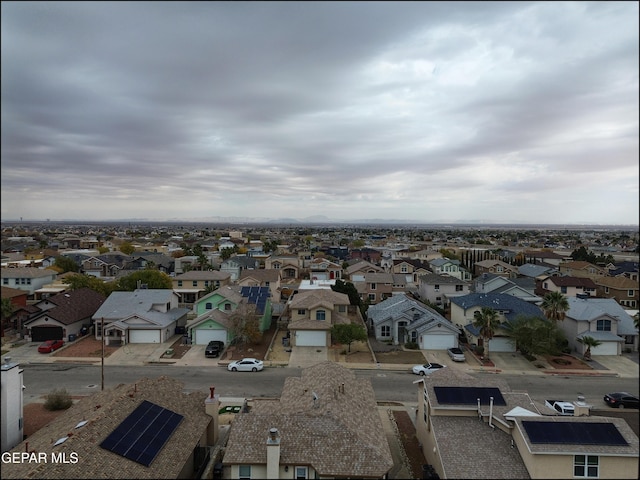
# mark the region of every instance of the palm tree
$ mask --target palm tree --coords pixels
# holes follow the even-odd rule
[[[567,298],[561,292],[552,292],[545,294],[541,307],[546,317],[547,318],[557,324],[560,321],[564,320],[566,313],[570,308]]]
[[[480,336],[483,340],[483,346],[485,350],[485,358],[489,359],[489,342],[493,337],[497,328],[499,327],[500,323],[497,312],[493,309],[489,307],[482,307],[481,310],[474,313],[474,320],[473,325],[479,329]]]
[[[590,336],[583,336],[582,338],[578,338],[577,341],[582,344],[586,346],[587,348],[583,355],[584,360],[591,360],[591,348],[594,347],[594,348],[602,344],[602,342]]]

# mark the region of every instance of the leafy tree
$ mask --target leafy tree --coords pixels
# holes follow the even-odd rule
[[[334,324],[331,329],[331,334],[335,341],[339,343],[348,345],[348,352],[350,352],[351,343],[355,341],[367,341],[367,333],[364,326],[354,323],[350,323],[348,324]]]
[[[151,289],[172,289],[172,280],[166,273],[156,270],[141,270],[118,279],[116,283],[116,289],[120,291],[133,291],[139,288],[139,284],[146,285],[146,288]]]
[[[107,247],[103,246],[97,248],[99,254],[104,254],[109,252],[111,250]]]
[[[541,307],[546,317],[547,318],[555,323],[564,320],[566,313],[570,307],[567,299],[561,292],[552,292],[545,294]]]
[[[130,255],[135,251],[135,247],[129,242],[123,242],[120,246],[119,250],[126,255]]]
[[[262,340],[262,333],[260,332],[258,319],[255,313],[255,306],[251,306],[245,303],[240,303],[234,312],[229,316],[230,328],[230,332],[232,336],[232,342],[242,348],[245,344],[258,343]]]
[[[483,346],[486,353],[485,357],[489,359],[489,342],[493,337],[500,324],[497,311],[489,307],[482,307],[481,310],[474,313],[474,320],[473,325],[479,329],[480,336],[483,340]]]
[[[586,360],[591,360],[591,349],[601,345],[602,343],[601,341],[594,338],[590,336],[585,336],[576,340],[580,343],[587,347],[586,351],[583,354],[583,358]]]
[[[99,278],[91,275],[77,273],[67,277],[62,281],[69,286],[70,290],[77,290],[81,288],[89,288],[108,297],[116,288],[116,282],[105,282]]]
[[[223,248],[220,252],[221,259],[224,261],[228,259],[233,255],[234,251],[234,249],[232,248]]]
[[[438,251],[442,254],[443,258],[447,258],[451,260],[458,260],[461,258],[452,250],[451,250],[443,248]]]
[[[79,272],[79,265],[72,259],[63,255],[59,255],[61,256],[56,257],[54,262],[54,266],[61,269],[61,273],[72,272]]]
[[[355,239],[357,240],[353,240],[351,243],[352,248],[358,249],[364,247],[365,245],[365,241],[361,239]]]
[[[518,316],[514,321],[507,323],[503,326],[515,343],[517,347],[523,355],[534,355],[557,354],[562,350],[560,346],[565,338],[563,332],[559,329],[555,323],[538,317],[530,316]]]
[[[8,319],[12,316],[13,310],[13,306],[9,298],[2,298],[1,300],[0,313],[2,318],[1,325],[1,329],[3,336],[4,334],[5,325]]]
[[[341,293],[347,294],[351,305],[361,306],[361,300],[357,290],[354,284],[350,282],[346,282],[340,279],[336,279],[335,285],[331,285],[331,289],[336,292]]]

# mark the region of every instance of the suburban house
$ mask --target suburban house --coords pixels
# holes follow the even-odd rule
[[[418,282],[418,288],[417,292],[421,299],[443,308],[447,308],[451,297],[455,296],[466,295],[470,293],[470,282],[445,274],[428,273],[419,277]]]
[[[23,371],[17,363],[11,362],[11,357],[5,356],[4,362],[1,366],[1,382],[0,397],[1,416],[0,420],[1,438],[1,447],[3,453],[13,448],[23,441],[23,427],[24,423],[23,410],[24,405],[23,386]],[[5,468],[3,464],[3,479]]]
[[[612,298],[568,297],[569,309],[566,313],[564,320],[558,322],[558,326],[564,331],[570,346],[572,350],[583,354],[587,348],[576,339],[589,336],[603,343],[599,346],[591,348],[591,355],[619,355],[625,350],[638,351],[638,331],[635,327],[632,317]]]
[[[70,341],[89,332],[92,322],[92,317],[105,300],[104,295],[86,287],[47,297],[32,305],[38,309],[38,313],[32,314],[29,319],[23,322],[23,326],[26,330],[25,338],[34,342],[42,342],[48,340],[59,340]]]
[[[599,277],[594,280],[596,287],[597,296],[605,298],[614,298],[621,306],[636,310],[640,304],[640,286],[637,280],[633,280],[624,276],[611,277],[607,276],[603,277]]]
[[[267,287],[270,292],[270,297],[273,299],[279,299],[280,295],[281,279],[281,271],[278,269],[260,269],[258,270],[243,270],[240,275],[237,284],[241,286],[260,287]]]
[[[518,267],[509,264],[500,260],[494,259],[490,259],[477,262],[474,264],[475,274],[476,276],[480,276],[485,273],[490,274],[494,274],[508,278],[516,278],[518,275]]]
[[[87,473],[104,478],[170,479],[201,478],[211,460],[218,437],[218,416],[219,400],[198,392],[185,394],[183,383],[169,377],[162,376],[155,379],[143,378],[132,384],[125,384],[84,397],[52,421],[15,447],[11,452],[37,452],[46,456],[48,463],[32,462],[3,463],[3,478],[45,478],[78,479],[87,478]],[[66,460],[52,461],[56,457]]]
[[[624,276],[632,280],[639,281],[639,263],[630,261],[623,261],[609,267],[609,276]]]
[[[300,273],[300,265],[298,257],[294,256],[269,256],[265,261],[265,269],[273,269],[281,271],[281,279],[285,280],[289,280],[298,278]]]
[[[331,345],[331,327],[336,324],[347,324],[352,322],[349,316],[349,307],[350,303],[348,295],[328,289],[301,290],[289,300],[288,306],[290,318],[288,329],[291,334],[291,346],[312,346],[327,347]]]
[[[432,273],[429,263],[414,259],[398,259],[393,261],[392,265],[390,268],[390,273],[404,275],[405,277],[406,284],[411,285],[416,285],[417,287],[419,277],[425,274]]]
[[[414,382],[418,385],[418,406],[416,418],[416,434],[427,462],[437,475],[429,478],[483,478],[526,479],[587,478],[603,478],[616,479],[637,478],[639,445],[638,437],[623,418],[589,416],[589,407],[581,398],[574,403],[576,416],[560,416],[554,411],[532,400],[527,393],[511,391],[505,381],[495,378],[477,379],[460,371],[447,369],[433,373]],[[465,461],[459,459],[462,451]]]
[[[411,342],[417,343],[420,349],[435,350],[445,350],[449,348],[458,346],[458,337],[460,330],[449,321],[434,310],[419,302],[404,295],[399,295],[390,298],[378,304],[370,306],[367,312],[367,326],[373,332],[376,339],[383,342],[391,342],[396,345]]]
[[[239,307],[244,315],[254,315],[259,324],[261,332],[267,330],[271,324],[272,312],[270,298],[270,292],[268,287],[257,287],[226,285],[212,292],[198,300],[194,306],[194,310],[197,315],[195,319],[189,321],[186,327],[188,336],[193,344],[204,345],[213,340],[222,341],[227,346],[235,337],[233,315]]]
[[[66,281],[79,273],[69,271],[58,275],[54,281],[36,290],[34,296],[34,300],[40,300],[53,295],[65,292],[70,288],[70,284]]]
[[[365,275],[367,273],[384,273],[384,270],[380,267],[369,262],[364,260],[356,259],[358,260],[352,260],[350,265],[345,269],[344,273],[345,278],[352,283],[356,282],[360,282],[364,281]]]
[[[124,345],[130,343],[163,343],[169,340],[176,332],[176,327],[184,327],[189,309],[179,307],[180,296],[171,289],[137,289],[133,292],[121,291],[112,292],[92,317],[95,328],[95,335],[98,340],[102,339],[102,328],[104,324],[104,336],[106,344]]]
[[[442,257],[444,258],[436,258],[429,261],[432,273],[441,274],[446,274],[464,281],[471,281],[473,275],[460,265],[460,261]]]
[[[536,279],[536,286],[535,293],[542,297],[548,293],[558,292],[567,297],[576,297],[579,295],[596,296],[597,290],[597,286],[593,280],[585,277],[563,276],[544,276]]]
[[[12,329],[19,332],[22,327],[22,320],[28,318],[28,313],[22,319],[18,317],[17,312],[27,306],[27,300],[28,292],[13,288],[1,286],[1,299],[9,299],[13,310],[12,314],[8,317],[2,319],[2,327],[1,332],[3,337],[5,334],[5,330]]]
[[[229,274],[231,282],[237,281],[240,277],[241,272],[244,270],[256,270],[260,268],[260,261],[257,259],[249,256],[241,255],[235,255],[222,262],[220,267],[220,271]]]
[[[567,257],[558,254],[551,251],[545,250],[535,251],[532,250],[523,252],[523,256],[524,256],[528,263],[547,265],[553,266],[557,268],[562,262],[567,260]]]
[[[342,266],[325,258],[316,258],[310,262],[308,268],[310,272],[309,277],[310,279],[325,280],[342,279]]]
[[[558,269],[554,266],[527,263],[522,265],[518,266],[518,275],[522,277],[526,277],[535,279],[542,276],[559,275]]]
[[[286,378],[280,399],[254,399],[248,413],[237,414],[231,426],[223,458],[224,478],[293,478],[302,479],[325,478],[352,478],[385,479],[393,466],[393,458],[384,432],[370,379],[356,376],[352,371],[333,362],[323,362],[303,370],[301,376]]]
[[[475,293],[502,293],[514,296],[531,303],[536,304],[540,304],[543,299],[535,294],[535,279],[526,277],[519,277],[510,279],[494,274],[489,274],[485,273],[475,279],[474,284],[474,289]]]
[[[163,253],[141,251],[133,253],[124,268],[126,270],[143,270],[149,268],[153,268],[165,273],[169,274],[174,271],[175,259]]]
[[[365,273],[363,282],[352,282],[356,288],[361,298],[364,302],[368,301],[372,305],[376,304],[392,296],[394,281],[393,274],[389,273]]]
[[[560,263],[558,269],[562,275],[594,279],[605,276],[608,274],[608,270],[606,269],[585,261],[572,261],[574,260]]]
[[[45,285],[53,282],[57,276],[57,271],[50,269],[43,269],[31,267],[19,267],[15,268],[4,268],[0,269],[0,277],[2,280],[2,286],[22,290],[28,292],[28,298],[33,300],[36,291]]]
[[[356,258],[364,260],[374,264],[379,265],[382,258],[382,253],[378,250],[366,247],[358,249],[352,249],[350,252],[350,259],[356,259]]]
[[[545,318],[540,308],[515,296],[502,293],[472,293],[468,295],[452,298],[450,306],[451,322],[463,328],[469,343],[484,347],[483,340],[480,336],[479,328],[473,325],[475,311],[481,311],[482,307],[489,307],[497,312],[499,321],[503,325],[514,320],[520,315],[531,317]],[[498,328],[489,343],[489,352],[516,352],[516,346],[504,328]]]
[[[125,265],[131,261],[131,257],[119,252],[113,252],[95,256],[91,256],[83,260],[82,261],[80,267],[83,273],[100,278],[115,278],[121,270],[125,269]]]
[[[172,287],[175,292],[179,294],[181,299],[180,304],[186,308],[191,308],[196,301],[207,293],[231,282],[229,273],[215,270],[190,270],[190,271],[180,274],[172,278]]]

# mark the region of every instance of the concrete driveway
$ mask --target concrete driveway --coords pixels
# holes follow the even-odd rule
[[[328,360],[328,347],[304,346],[293,346],[291,352],[289,362],[289,367],[298,367],[305,368]]]

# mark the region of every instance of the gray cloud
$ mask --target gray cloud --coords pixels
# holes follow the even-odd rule
[[[638,4],[630,2],[126,2],[2,2],[2,218],[58,219],[185,218],[212,216],[299,217],[321,214],[336,218],[391,218],[423,221],[473,219],[509,222],[550,222],[637,223],[638,213]]]

